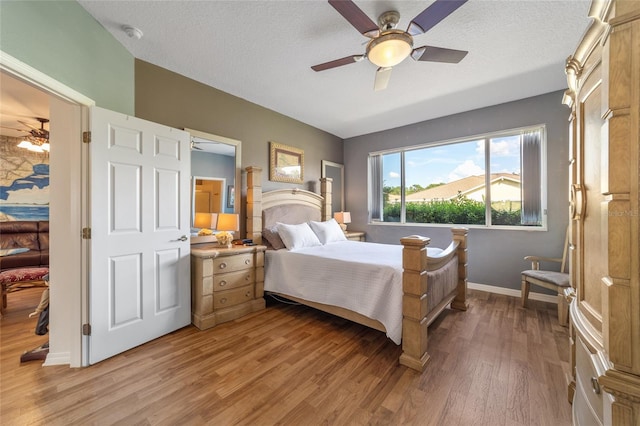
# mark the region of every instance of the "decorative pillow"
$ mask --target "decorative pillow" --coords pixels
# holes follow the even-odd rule
[[[272,247],[273,249],[277,250],[282,249],[286,247],[279,234],[277,229],[277,225],[272,227],[263,229],[262,235],[266,240]]]
[[[287,249],[292,250],[307,247],[319,246],[322,245],[315,234],[307,223],[303,223],[298,225],[291,225],[280,223],[276,223],[278,232]]]
[[[315,233],[322,244],[340,241],[346,241],[347,239],[345,235],[340,226],[334,218],[324,222],[320,222],[310,221],[309,224],[314,233]]]

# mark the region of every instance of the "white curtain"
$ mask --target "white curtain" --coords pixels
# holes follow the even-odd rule
[[[383,190],[382,167],[382,155],[371,155],[369,158],[369,213],[371,221],[382,221],[383,201]]]
[[[522,201],[521,214],[522,225],[529,226],[539,226],[542,222],[541,199],[541,136],[540,131],[525,132],[522,136],[521,165],[522,174],[521,183],[521,199]]]

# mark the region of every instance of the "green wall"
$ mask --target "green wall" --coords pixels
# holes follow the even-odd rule
[[[134,57],[107,31],[75,1],[4,1],[0,2],[0,50],[12,56],[95,101],[98,106],[127,114],[134,114]]]

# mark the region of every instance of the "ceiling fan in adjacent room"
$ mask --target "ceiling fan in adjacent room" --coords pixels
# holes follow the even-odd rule
[[[310,67],[315,71],[321,71],[361,61],[365,59],[378,66],[375,78],[374,91],[382,90],[386,88],[390,78],[392,67],[400,63],[409,56],[418,61],[440,62],[447,63],[459,63],[469,52],[432,46],[423,46],[413,49],[413,37],[424,33],[428,31],[464,4],[468,0],[437,0],[415,17],[410,23],[406,31],[396,29],[400,16],[397,11],[388,11],[379,16],[377,26],[352,0],[327,0],[353,27],[363,35],[371,39],[368,43],[364,54],[353,55]]]
[[[2,127],[26,133],[23,140],[18,145],[18,147],[24,148],[34,152],[47,152],[50,150],[49,137],[49,131],[44,128],[45,123],[49,122],[48,118],[34,117],[40,124],[39,128],[32,125],[24,121],[17,120],[20,124],[27,127],[29,129],[20,129],[12,127],[2,126]]]
[[[192,150],[207,152],[207,153],[223,155],[228,156],[235,156],[235,148],[234,146],[219,142],[196,137],[192,137],[190,146]]]

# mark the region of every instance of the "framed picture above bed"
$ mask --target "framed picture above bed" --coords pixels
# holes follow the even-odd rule
[[[270,175],[269,180],[277,182],[282,182],[303,184],[304,175],[304,151],[294,147],[288,146],[274,142],[270,142]]]

